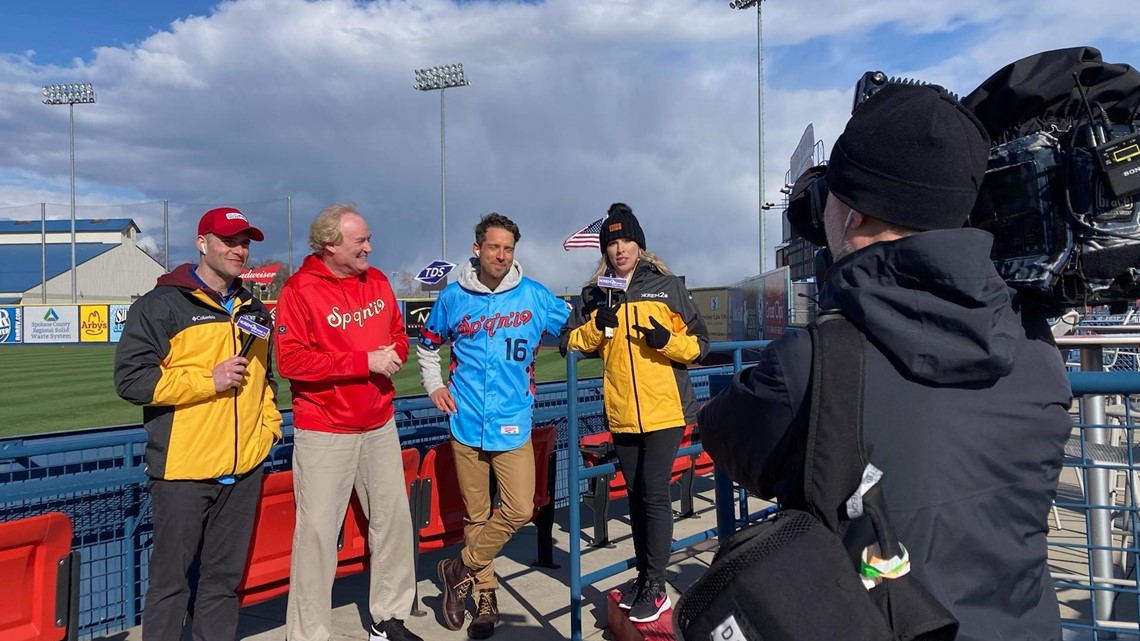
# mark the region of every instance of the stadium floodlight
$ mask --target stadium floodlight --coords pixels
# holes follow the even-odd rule
[[[52,84],[43,86],[43,105],[58,105],[65,104],[69,106],[70,140],[70,187],[71,283],[71,303],[77,303],[76,248],[76,218],[75,173],[74,118],[74,104],[94,104],[96,100],[95,92],[91,83],[76,84]]]
[[[761,7],[763,0],[732,0],[729,4],[730,8],[738,10],[748,10],[755,6],[757,18],[757,38],[758,132],[759,204],[759,256],[760,274],[764,273],[765,265],[764,195],[764,162],[763,158],[764,114],[764,104],[762,38],[762,12]]]
[[[441,169],[440,171],[441,187],[441,260],[446,261],[446,183],[445,107],[444,96],[446,89],[470,86],[470,82],[466,77],[462,63],[453,64],[420,69],[415,70],[416,83],[412,86],[417,90],[424,91],[440,90]]]

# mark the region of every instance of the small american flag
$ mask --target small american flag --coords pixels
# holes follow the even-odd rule
[[[599,235],[604,219],[600,218],[592,223],[571,235],[563,243],[564,250],[568,251],[575,248],[600,248],[600,242]]]

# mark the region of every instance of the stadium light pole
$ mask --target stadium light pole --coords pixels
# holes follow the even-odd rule
[[[416,81],[413,86],[416,90],[425,91],[440,90],[441,169],[440,173],[441,185],[441,260],[446,261],[446,177],[445,108],[444,95],[447,88],[465,87],[471,84],[466,78],[462,63],[458,63],[414,70]]]
[[[762,39],[762,0],[732,0],[729,5],[731,9],[746,10],[756,7],[757,23],[757,52],[758,94],[758,157],[759,179],[759,273],[763,274],[765,267],[765,237],[764,212],[767,208],[764,201],[764,162],[763,158],[764,118],[764,103]]]
[[[70,191],[71,295],[71,302],[76,303],[77,299],[76,250],[76,209],[75,184],[74,106],[78,104],[92,104],[96,102],[96,96],[91,82],[81,84],[52,84],[43,86],[43,104],[48,105],[68,104],[69,108],[70,136]]]

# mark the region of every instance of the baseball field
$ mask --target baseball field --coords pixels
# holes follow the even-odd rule
[[[112,372],[115,346],[111,345],[86,346],[17,346],[0,348],[0,438],[31,434],[120,425],[136,425],[141,422],[142,410],[120,399],[114,391]],[[541,382],[565,380],[565,362],[554,348],[539,351],[536,367],[536,381]],[[399,396],[423,395],[424,391],[420,383],[417,360],[413,349],[408,362],[393,379]],[[580,363],[579,378],[599,376],[601,361],[591,360]],[[289,409],[291,396],[287,380],[281,382],[277,404],[283,409]],[[445,348],[440,356],[445,364],[449,357]]]

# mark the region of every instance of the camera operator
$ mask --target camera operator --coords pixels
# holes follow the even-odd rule
[[[821,281],[820,309],[839,309],[867,338],[863,436],[871,462],[883,471],[882,488],[897,535],[909,553],[913,573],[960,622],[959,639],[1061,639],[1059,612],[1047,565],[1047,516],[1057,488],[1064,443],[1070,433],[1071,392],[1062,360],[1043,317],[1022,309],[989,260],[993,237],[985,231],[961,227],[973,205],[987,165],[989,139],[981,123],[940,87],[890,84],[860,106],[835,145],[824,179],[829,191],[813,230],[796,225],[805,237],[824,236],[836,260]],[[744,371],[700,412],[699,425],[706,450],[733,479],[757,495],[778,498],[785,508],[803,505],[803,475],[813,348],[808,332],[789,332],[763,349],[757,365]],[[844,538],[853,557],[874,539],[868,525],[857,521]]]

